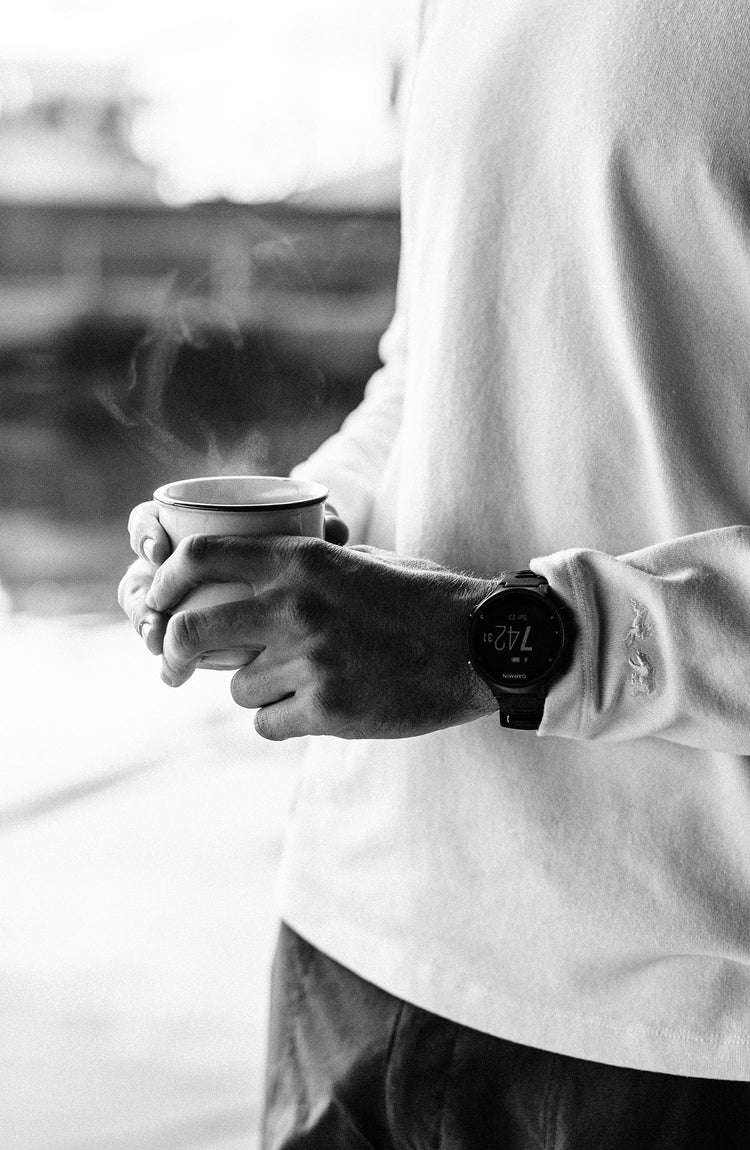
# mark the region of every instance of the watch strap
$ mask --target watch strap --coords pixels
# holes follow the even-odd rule
[[[533,691],[515,697],[507,694],[494,693],[498,704],[500,724],[504,727],[522,730],[535,730],[539,728],[543,716],[546,694],[546,685],[542,684]]]
[[[537,730],[541,724],[547,691],[547,684],[542,683],[521,694],[512,694],[493,690],[499,709],[499,717],[501,726],[511,729],[524,730]],[[518,571],[501,573],[500,582],[503,588],[528,587],[544,592],[549,582],[542,576],[528,569]]]
[[[548,586],[548,582],[546,578],[528,569],[514,572],[502,572],[500,578],[501,585],[506,588],[511,587],[531,587],[535,589],[542,590]]]

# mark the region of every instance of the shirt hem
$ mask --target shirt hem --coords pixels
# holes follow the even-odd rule
[[[369,934],[338,923],[335,939],[298,904],[287,898],[280,913],[283,920],[306,941],[360,977],[412,1005],[467,1027],[510,1042],[602,1064],[686,1077],[742,1081],[750,1081],[750,1033],[705,1033],[685,1027],[631,1020],[595,1013],[585,1013],[504,995],[459,973],[437,969],[426,958],[409,954]]]

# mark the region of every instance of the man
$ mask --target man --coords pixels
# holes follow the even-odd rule
[[[123,582],[123,603],[155,653],[163,646],[165,678],[179,686],[203,651],[241,643],[265,649],[232,679],[232,695],[269,739],[312,735],[283,862],[265,1142],[266,1147],[731,1147],[750,1138],[750,541],[748,365],[750,361],[750,17],[742,0],[698,0],[691,5],[610,0],[436,0],[426,5],[407,133],[403,185],[403,251],[397,316],[382,345],[384,363],[358,409],[297,473],[323,481],[362,550],[314,540],[194,540],[166,560],[168,547],[148,504],[133,516],[133,544],[142,556],[148,538],[157,574],[142,558]],[[257,593],[248,603],[179,616],[164,629],[164,614],[200,582],[244,577]]]

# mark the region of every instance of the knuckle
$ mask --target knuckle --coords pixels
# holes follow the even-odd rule
[[[172,639],[176,647],[182,651],[191,653],[200,649],[201,639],[201,633],[196,612],[182,611],[172,617],[170,624]]]
[[[117,592],[117,600],[120,607],[131,619],[136,615],[139,603],[145,595],[139,597],[138,592],[143,590],[144,586],[143,577],[137,562],[125,572],[118,585]]]
[[[253,694],[258,698],[264,698],[270,695],[273,689],[273,685],[272,676],[266,672],[253,672],[252,677],[251,684]],[[251,678],[250,674],[247,679]],[[250,687],[250,682],[247,686]]]
[[[307,701],[310,729],[312,733],[327,734],[335,734],[351,727],[356,715],[344,696],[333,684],[324,682],[318,685],[309,692]]]
[[[330,672],[329,667],[319,665],[316,685],[311,694],[311,701],[314,708],[318,713],[331,717],[344,714],[349,710],[346,686],[340,677]]]
[[[146,512],[147,504],[141,503],[134,507],[130,512],[127,525],[128,532],[133,535],[138,531],[141,522]]]
[[[305,630],[322,630],[331,614],[331,609],[328,601],[324,594],[317,587],[302,587],[289,599],[289,608],[295,621],[302,625]]]
[[[320,569],[323,555],[327,547],[324,540],[313,537],[299,536],[290,539],[284,543],[290,549],[289,564],[295,574],[303,576],[317,573]]]
[[[195,534],[182,540],[178,546],[178,550],[182,558],[191,565],[198,565],[205,561],[210,545],[210,536],[203,534]]]
[[[262,708],[257,711],[254,722],[254,726],[257,733],[263,738],[270,741],[280,741],[283,736],[280,729],[276,724],[273,719],[265,708]]]
[[[154,523],[158,521],[158,515],[156,507],[153,502],[144,502],[133,508],[128,519],[128,531],[132,538],[139,540],[148,533]]]
[[[251,610],[255,610],[262,616],[284,627],[294,626],[295,622],[293,603],[293,598],[286,589],[277,587],[264,590],[251,600]]]
[[[249,707],[249,694],[247,684],[247,670],[243,668],[232,676],[230,684],[230,695],[235,704],[244,708]]]

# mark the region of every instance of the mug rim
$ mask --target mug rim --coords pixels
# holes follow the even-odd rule
[[[174,480],[162,485],[154,491],[153,497],[155,501],[167,507],[223,514],[230,514],[248,512],[264,512],[309,507],[322,503],[328,498],[329,492],[325,486],[315,481],[301,480],[293,480],[288,477],[265,475],[225,475],[223,476],[201,476],[183,480]],[[299,486],[303,484],[309,488],[316,489],[316,493],[302,498],[261,502],[231,503],[217,503],[179,498],[169,494],[169,489],[179,484],[184,485],[220,480],[241,480],[249,478],[262,479],[281,484],[292,483]]]

